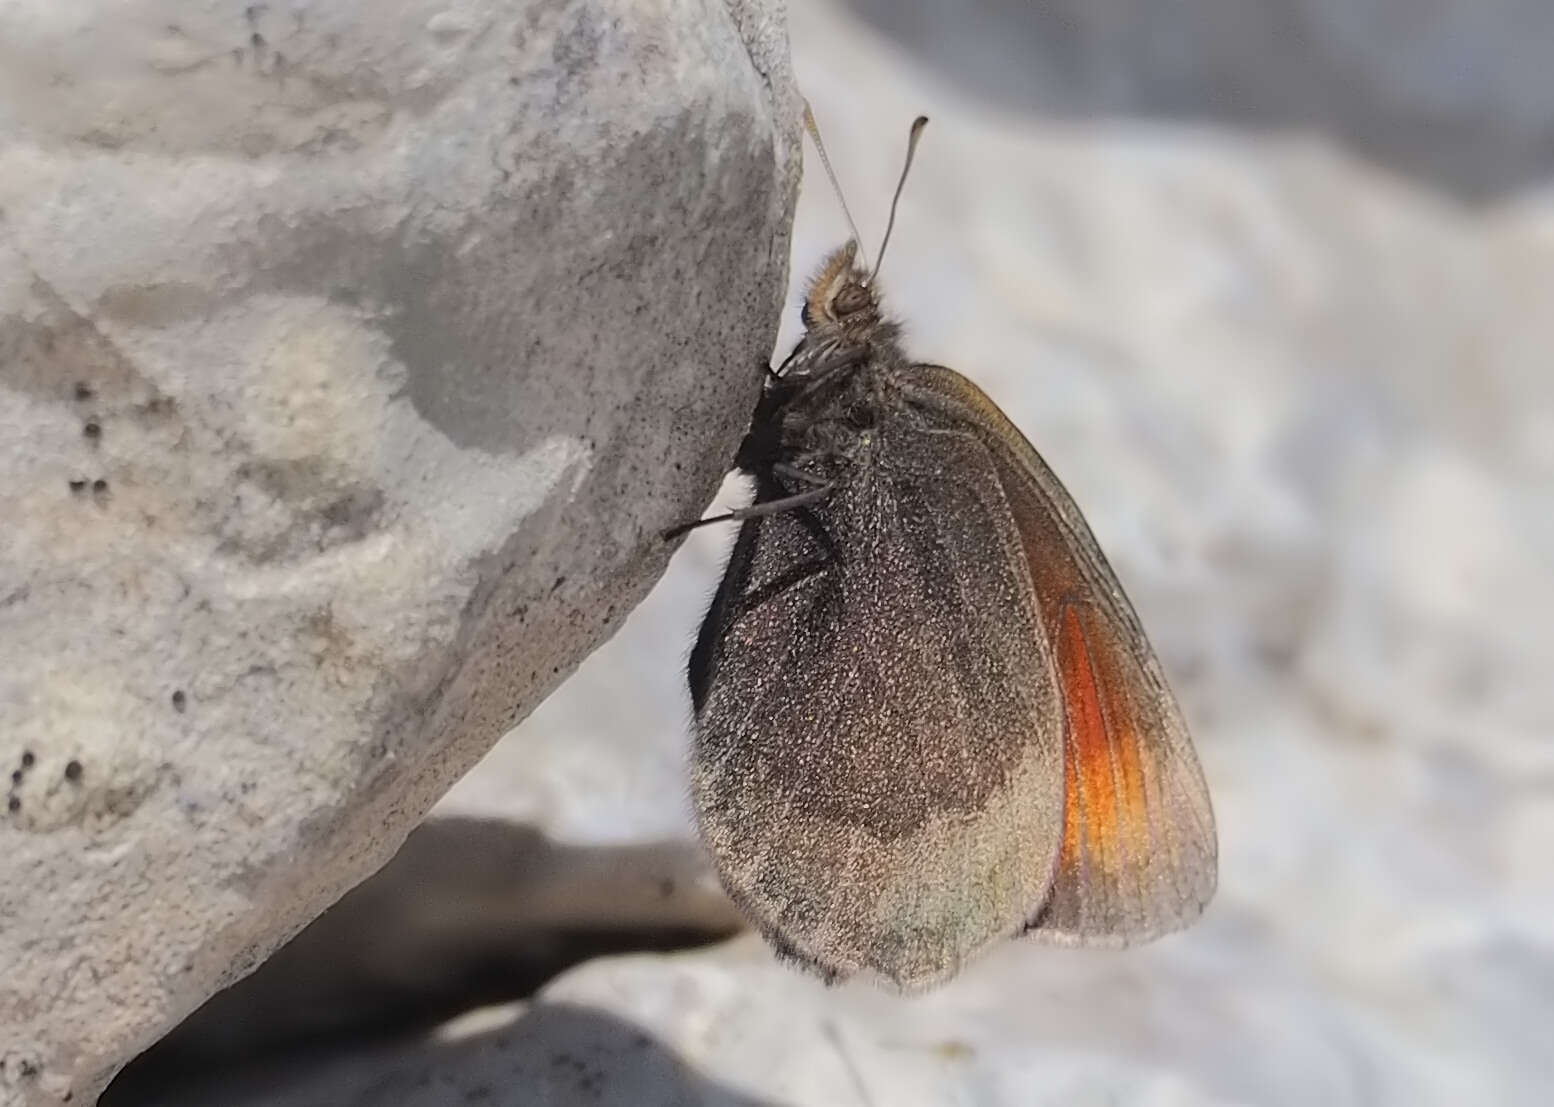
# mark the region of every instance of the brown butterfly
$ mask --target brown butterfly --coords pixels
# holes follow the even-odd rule
[[[873,270],[859,266],[856,238],[832,254],[810,285],[803,307],[804,337],[766,384],[735,464],[756,483],[753,506],[715,518],[744,521],[689,663],[695,722],[692,793],[702,835],[728,892],[778,950],[832,980],[869,969],[907,991],[942,983],[995,940],[1024,933],[1062,944],[1126,946],[1187,925],[1215,891],[1217,845],[1209,795],[1182,717],[1137,617],[1073,500],[1021,433],[980,389],[951,369],[911,361],[898,346],[898,326],[882,313]],[[913,124],[898,200],[925,117]]]

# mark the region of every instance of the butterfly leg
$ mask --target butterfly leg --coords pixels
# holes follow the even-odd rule
[[[665,541],[671,540],[693,529],[712,524],[729,521],[740,521],[785,512],[817,502],[829,496],[834,488],[834,482],[826,481],[805,491],[776,499],[758,503],[720,515],[701,519],[668,529],[662,534]],[[809,479],[816,479],[806,474]]]
[[[835,489],[835,482],[780,461],[772,466],[772,473],[798,483],[810,485],[807,490],[759,502],[721,515],[700,519],[668,529],[663,534],[663,540],[669,541],[691,530],[706,525],[729,521],[739,521],[798,509],[826,498]]]

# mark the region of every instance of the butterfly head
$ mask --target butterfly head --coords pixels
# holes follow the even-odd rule
[[[906,157],[891,204],[885,232],[872,269],[859,258],[861,239],[848,211],[810,109],[805,104],[804,121],[854,234],[849,241],[830,255],[810,284],[801,313],[806,333],[783,369],[805,374],[832,363],[839,355],[845,363],[857,363],[859,355],[892,354],[900,328],[882,315],[875,280],[895,221],[896,208],[927,116],[917,116],[910,129]]]
[[[802,317],[808,336],[815,340],[865,343],[880,327],[882,320],[878,297],[868,272],[857,264],[857,243],[851,240],[830,255],[809,286],[802,309]]]

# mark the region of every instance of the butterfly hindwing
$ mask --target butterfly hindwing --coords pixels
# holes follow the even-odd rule
[[[1038,937],[1073,944],[1127,944],[1182,927],[1197,917],[1215,889],[1217,844],[1207,788],[1180,713],[1137,618],[1073,500],[1019,431],[977,387],[952,369],[916,364],[901,377],[903,387],[914,406],[947,426],[972,427],[989,453],[1021,544],[1043,636],[1053,657],[1060,694],[1064,739],[1064,804],[1062,842],[1049,895],[1033,906],[1028,928]]]

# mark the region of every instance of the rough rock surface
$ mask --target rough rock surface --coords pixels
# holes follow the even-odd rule
[[[795,103],[781,18],[761,2],[416,0],[267,4],[22,0],[0,10],[0,760],[7,778],[0,844],[0,1103],[90,1102],[114,1070],[387,858],[433,801],[618,624],[663,569],[659,528],[701,510],[748,415],[782,301],[798,163]]]
[[[416,828],[390,862],[344,896],[243,980],[217,994],[117,1077],[102,1103],[116,1107],[164,1103],[173,1087],[194,1098],[228,1090],[241,1073],[266,1068],[265,1059],[368,1035],[404,1035],[477,1007],[530,994],[546,981],[580,962],[608,953],[695,948],[725,939],[744,928],[744,919],[723,893],[698,844],[681,839],[631,845],[561,844],[524,825],[500,819],[438,816]]]

